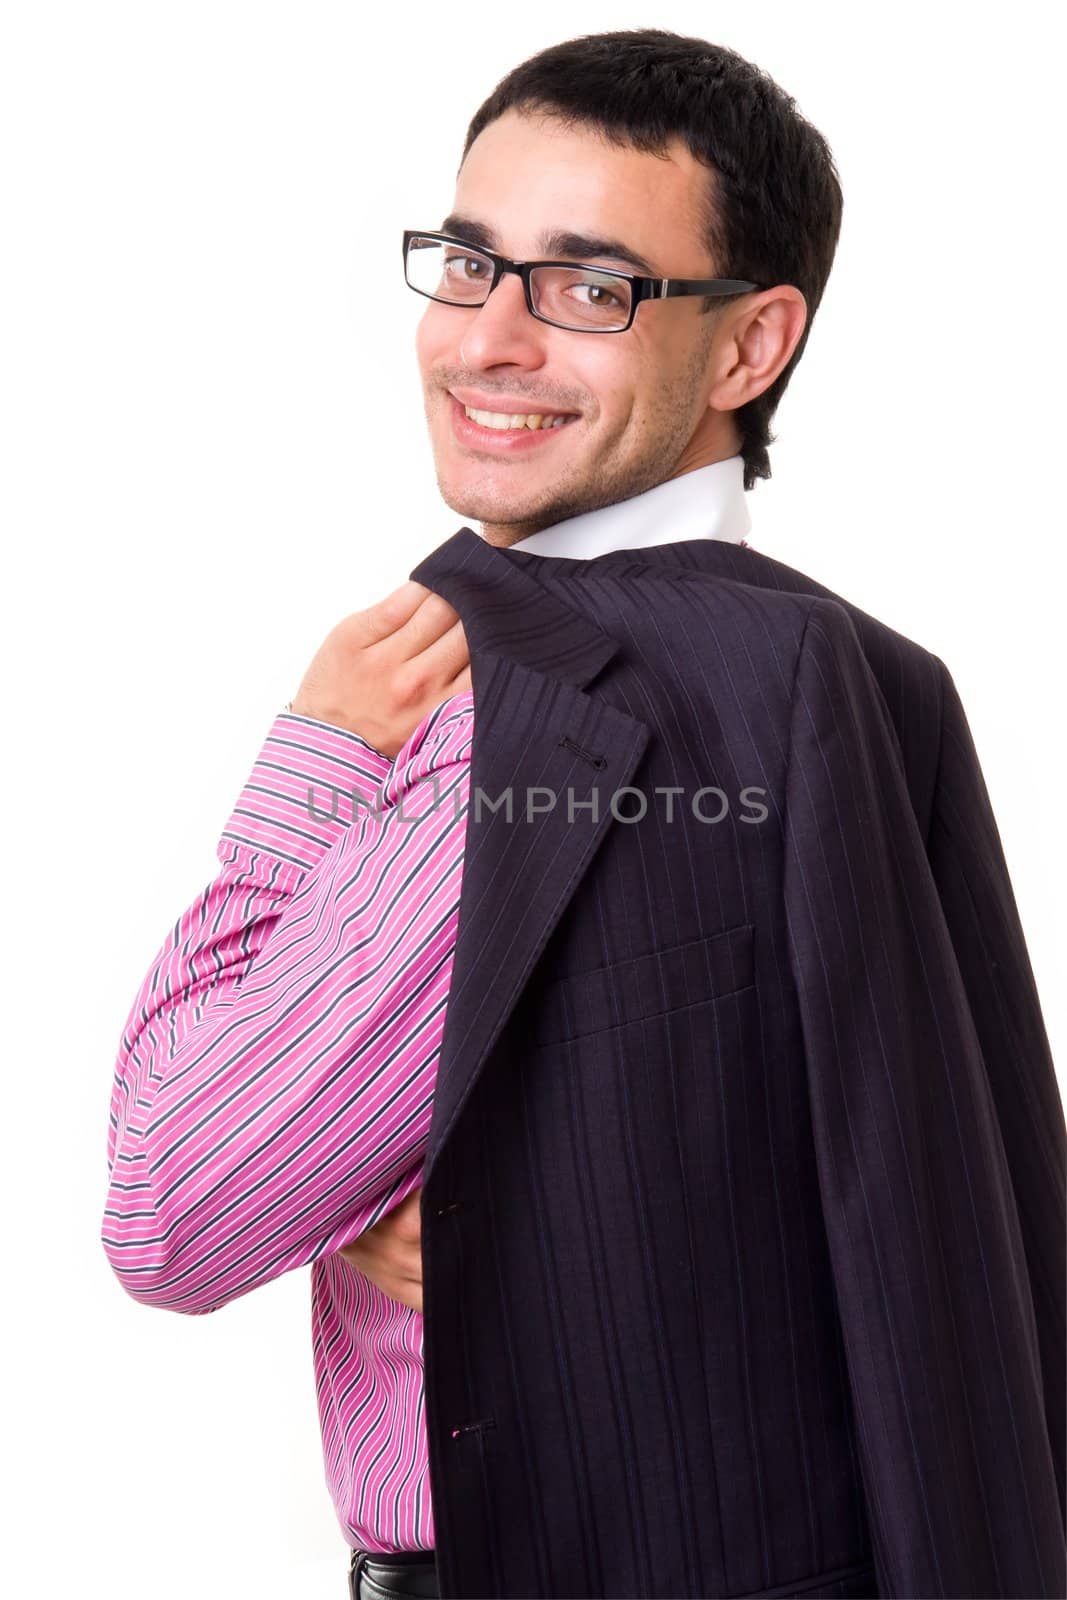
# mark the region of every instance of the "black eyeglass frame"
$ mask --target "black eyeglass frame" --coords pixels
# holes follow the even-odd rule
[[[437,302],[463,309],[478,309],[485,304],[505,273],[516,273],[522,280],[527,309],[532,316],[555,328],[564,326],[540,314],[532,304],[531,275],[535,267],[588,267],[597,273],[627,281],[632,286],[628,320],[619,328],[584,328],[567,325],[564,330],[595,333],[622,333],[631,327],[639,305],[647,300],[697,295],[722,296],[759,289],[760,285],[744,280],[728,278],[699,279],[657,278],[572,260],[541,260],[517,261],[468,240],[434,231],[405,229],[403,233],[403,255],[406,284],[417,293]],[[491,262],[494,276],[488,287],[485,300],[474,306],[464,307],[462,303],[434,295],[413,285],[407,277],[407,264],[410,240],[420,238],[458,246]]]

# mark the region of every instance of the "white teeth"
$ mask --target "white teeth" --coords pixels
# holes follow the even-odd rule
[[[471,419],[486,427],[504,430],[515,428],[553,428],[563,426],[571,418],[564,416],[552,416],[537,414],[503,414],[477,410],[468,406],[464,406],[465,414]]]

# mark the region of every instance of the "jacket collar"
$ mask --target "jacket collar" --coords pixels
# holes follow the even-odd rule
[[[545,671],[578,688],[583,688],[618,651],[619,646],[594,619],[572,608],[536,580],[536,567],[558,559],[528,555],[520,562],[518,555],[489,545],[469,527],[463,527],[417,564],[408,576],[445,598],[461,618],[471,658],[489,652],[538,671]],[[534,571],[526,571],[526,562],[533,563]]]
[[[408,576],[448,600],[462,620],[471,655],[487,651],[551,674],[577,687],[584,687],[617,652],[618,646],[596,619],[566,603],[551,580],[591,569],[616,571],[651,565],[701,571],[721,578],[763,586],[826,594],[832,593],[809,577],[746,545],[711,537],[613,549],[587,559],[539,555],[525,549],[491,546],[469,526],[463,526],[417,564]]]

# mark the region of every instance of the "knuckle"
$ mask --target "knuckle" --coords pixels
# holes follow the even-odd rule
[[[406,619],[405,609],[400,595],[389,595],[365,610],[360,616],[373,620],[388,627],[390,631],[396,631]]]
[[[416,705],[424,695],[426,687],[425,670],[410,664],[398,670],[394,678],[394,696],[402,707],[410,707]]]

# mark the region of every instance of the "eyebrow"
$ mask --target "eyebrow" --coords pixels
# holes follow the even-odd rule
[[[660,276],[646,259],[622,241],[602,236],[559,229],[542,231],[537,246],[545,252],[545,259],[573,258],[583,261],[604,258],[625,263],[638,272],[650,276]],[[496,231],[485,224],[453,212],[442,223],[439,231],[461,237],[467,242],[492,250],[500,250]]]

